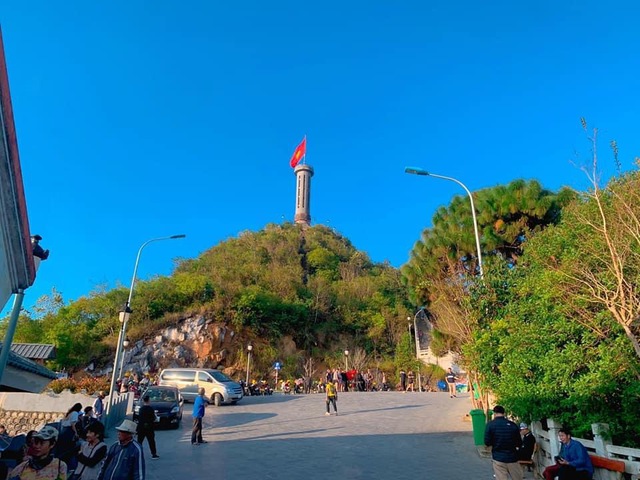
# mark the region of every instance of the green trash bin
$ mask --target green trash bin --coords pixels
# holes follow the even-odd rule
[[[478,446],[484,445],[484,438],[486,423],[486,419],[485,412],[481,409],[474,409],[470,411],[470,413],[472,422],[474,442],[475,445]]]

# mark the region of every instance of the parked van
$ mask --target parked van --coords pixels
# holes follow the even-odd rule
[[[183,398],[187,401],[193,402],[198,394],[199,388],[205,388],[205,397],[209,399],[214,405],[219,406],[223,404],[234,404],[243,397],[243,391],[240,384],[231,380],[226,374],[214,369],[182,368],[170,368],[164,370],[160,373],[158,385],[163,386],[174,386],[178,388]]]

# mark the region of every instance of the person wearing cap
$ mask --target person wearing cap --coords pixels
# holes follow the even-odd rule
[[[59,459],[53,457],[53,449],[57,441],[59,433],[57,429],[51,426],[45,426],[32,436],[32,446],[31,448],[32,456],[14,468],[10,473],[8,479],[14,479],[29,480],[33,479],[44,480],[67,480],[67,466],[65,462]]]
[[[533,454],[536,442],[535,438],[531,431],[526,423],[520,423],[520,433],[522,437],[521,445],[518,451],[518,460],[523,461],[531,461]]]
[[[105,460],[98,476],[98,480],[145,480],[145,464],[143,451],[140,445],[135,441],[133,437],[137,430],[137,426],[135,422],[125,419],[120,426],[116,427],[118,437],[118,441],[110,447]]]
[[[523,476],[522,466],[518,463],[518,449],[521,445],[520,430],[516,424],[505,417],[505,408],[497,404],[493,409],[494,415],[494,419],[487,424],[484,437],[484,442],[486,446],[492,447],[492,463],[496,480],[521,480]]]

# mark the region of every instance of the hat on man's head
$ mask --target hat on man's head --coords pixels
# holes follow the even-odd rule
[[[38,438],[44,440],[57,440],[59,433],[55,427],[46,425],[31,437],[34,438]]]
[[[524,423],[520,423],[520,428],[521,430],[526,429],[528,429],[529,428],[527,424],[523,422]]]
[[[494,405],[493,411],[494,413],[503,414],[505,413],[505,411],[504,407],[500,405],[496,405],[495,407]]]
[[[125,419],[120,426],[116,427],[116,430],[129,433],[134,434],[137,432],[137,424],[131,420]]]

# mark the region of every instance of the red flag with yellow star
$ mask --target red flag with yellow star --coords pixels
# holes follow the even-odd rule
[[[294,152],[291,158],[290,162],[291,168],[295,168],[301,160],[306,154],[306,135],[301,143],[297,147]]]

